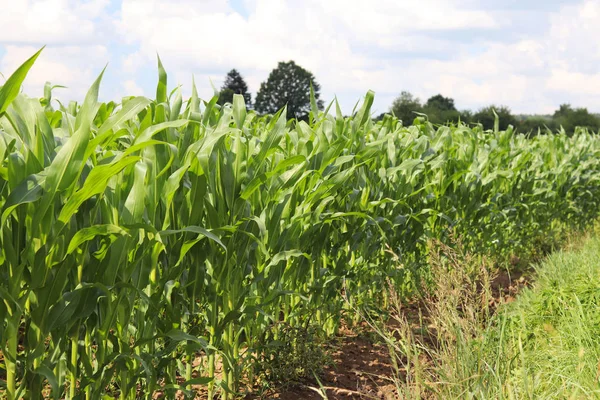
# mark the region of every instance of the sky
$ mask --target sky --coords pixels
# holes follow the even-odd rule
[[[374,113],[385,112],[401,91],[406,90],[424,100],[438,93],[454,98],[458,109],[476,109],[492,104],[509,106],[514,113],[551,113],[564,102],[600,113],[600,0],[373,0],[369,2],[348,0],[0,0],[3,11],[0,15],[0,72],[6,77],[43,45],[47,45],[27,78],[23,89],[29,96],[41,97],[45,81],[68,88],[55,90],[54,96],[62,101],[83,99],[88,88],[107,64],[100,94],[102,100],[118,100],[127,94],[154,97],[157,78],[156,58],[158,53],[168,73],[170,89],[181,85],[184,96],[190,95],[193,78],[202,98],[210,99],[214,87],[220,88],[227,72],[234,67],[243,75],[253,96],[278,62],[292,60],[312,72],[321,86],[321,97],[327,102],[337,98],[344,112],[348,114],[369,89],[375,92]]]

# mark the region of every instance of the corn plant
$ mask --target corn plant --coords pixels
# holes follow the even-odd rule
[[[551,234],[582,227],[599,215],[600,142],[595,134],[580,129],[572,138],[563,133],[527,138],[511,129],[484,131],[481,126],[433,126],[422,116],[409,128],[390,115],[375,123],[369,116],[374,93],[368,92],[361,106],[345,118],[336,101],[322,112],[313,99],[309,121],[287,120],[285,108],[274,115],[261,116],[247,110],[242,96],[234,96],[233,104],[217,105],[218,94],[207,101],[199,100],[195,87],[185,102],[178,87],[169,93],[166,72],[158,59],[159,76],[155,99],[128,96],[119,103],[98,101],[101,73],[82,103],[52,106],[52,85],[47,84],[41,99],[27,97],[19,88],[39,52],[16,71],[0,90],[0,275],[0,347],[6,398],[153,398],[160,392],[171,398],[177,390],[192,399],[199,386],[206,386],[209,397],[233,398],[252,382],[250,366],[268,340],[278,340],[277,326],[314,326],[333,336],[344,318],[352,319],[351,310],[358,306],[378,312],[388,300],[381,288],[391,282],[399,293],[409,297],[427,278],[427,241],[459,235],[466,249],[501,259],[527,250]]]

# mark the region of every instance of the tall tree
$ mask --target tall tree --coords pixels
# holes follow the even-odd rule
[[[398,118],[400,119],[405,126],[411,125],[414,120],[416,116],[415,112],[423,112],[422,106],[419,99],[407,91],[402,91],[400,95],[393,101],[390,111]]]
[[[248,91],[248,87],[245,81],[241,75],[236,69],[233,69],[227,73],[225,80],[220,92],[219,97],[218,103],[222,105],[226,103],[233,103],[233,94],[240,94],[244,96],[245,102],[248,107],[251,105],[251,95]]]
[[[423,112],[428,115],[430,122],[437,124],[444,124],[450,122],[456,122],[460,119],[464,121],[466,120],[457,109],[455,105],[454,99],[439,94],[429,98],[423,108]]]
[[[435,109],[441,111],[457,111],[455,106],[454,99],[439,94],[434,96],[433,96],[428,99],[425,105],[426,108],[430,108]]]
[[[553,117],[555,119],[557,119],[561,117],[566,117],[574,111],[571,105],[569,104],[562,104],[558,107],[560,108],[554,112]]]
[[[258,112],[267,113],[274,113],[285,106],[287,106],[287,115],[300,120],[306,119],[310,111],[310,89],[311,83],[313,88],[319,109],[323,109],[323,102],[320,98],[320,85],[317,83],[313,74],[295,63],[293,60],[288,62],[279,62],[277,67],[270,73],[267,81],[262,83],[256,97],[255,104],[255,108]]]

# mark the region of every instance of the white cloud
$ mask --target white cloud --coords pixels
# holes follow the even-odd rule
[[[138,52],[135,52],[122,57],[121,65],[124,71],[131,74],[134,74],[140,70],[144,65],[145,58]]]
[[[475,53],[470,46],[465,46],[449,59],[432,60],[419,58],[403,61],[400,69],[396,62],[382,61],[382,69],[364,74],[371,88],[386,92],[391,85],[403,85],[396,90],[409,89],[423,100],[436,93],[454,97],[459,107],[476,109],[488,104],[508,104],[515,112],[550,113],[562,103],[569,102],[576,106],[588,107],[595,111],[600,111],[600,75],[597,71],[600,64],[600,44],[590,38],[600,37],[600,1],[589,0],[564,7],[550,16],[547,34],[506,43],[488,41]],[[402,75],[397,78],[399,68]]]
[[[33,96],[41,96],[45,81],[49,81],[55,84],[67,86],[66,90],[57,88],[53,96],[65,100],[81,100],[101,70],[111,57],[108,47],[110,34],[116,21],[112,21],[113,16],[107,10],[111,0],[0,0],[0,7],[7,12],[0,13],[0,24],[2,31],[0,38],[0,71],[6,76],[10,75],[17,67],[43,46],[47,45],[29,73],[24,85],[25,91]]]
[[[67,86],[67,89],[57,89],[57,97],[67,100],[81,100],[101,70],[108,57],[108,50],[105,46],[96,45],[87,47],[77,46],[46,47],[30,71],[24,83],[24,90],[31,96],[42,96],[44,83],[49,81],[53,84]],[[0,69],[7,78],[27,59],[33,55],[39,48],[31,46],[14,46],[10,45],[5,48],[5,53],[0,62]]]
[[[0,7],[3,11],[0,15],[0,25],[2,29],[1,42],[6,43],[35,44],[39,43],[56,44],[96,43],[102,30],[97,20],[105,16],[104,11],[110,0],[89,0],[85,2],[74,0],[0,0]]]
[[[127,80],[123,83],[123,87],[127,95],[138,96],[144,96],[144,90],[140,87],[138,85],[134,80]]]
[[[548,39],[548,46],[549,56],[568,69],[573,72],[579,72],[592,75],[597,71],[600,64],[600,43],[597,39],[600,35],[600,1],[594,0],[587,0],[582,3],[565,7],[560,12],[553,15],[551,19],[551,26]]]
[[[352,32],[358,40],[386,46],[396,46],[399,40],[414,31],[441,31],[471,28],[491,28],[497,26],[496,22],[488,12],[478,10],[462,9],[458,1],[423,0],[418,2],[387,0],[379,0],[376,6],[370,7],[361,2],[349,2],[345,0],[331,0],[324,2],[312,1],[314,5],[320,5],[327,18],[334,19],[339,18],[345,29]]]
[[[337,0],[324,2],[313,0],[301,1],[257,0],[246,3],[251,12],[246,20],[224,3],[180,1],[167,4],[160,0],[130,0],[123,3],[119,25],[123,36],[140,45],[138,50],[123,61],[124,69],[134,70],[141,57],[145,57],[144,64],[154,59],[157,51],[176,79],[187,79],[190,73],[210,75],[217,81],[230,67],[241,69],[248,80],[251,89],[255,91],[277,62],[292,59],[314,73],[321,84],[326,98],[348,91],[348,85],[352,87],[353,97],[371,88],[378,89],[373,84],[386,60],[377,60],[382,51],[407,52],[420,52],[441,49],[448,44],[436,38],[424,36],[421,32],[495,26],[492,17],[483,11],[462,10],[455,2],[428,0],[419,4],[389,0],[379,1],[376,7],[365,7],[363,3]],[[341,103],[348,109],[356,100],[344,98]],[[377,54],[364,54],[361,48],[377,50]],[[395,74],[380,79],[389,79],[384,88],[395,80]],[[197,80],[200,86],[207,88],[204,82]]]
[[[549,78],[547,81],[547,87],[553,90],[565,92],[574,92],[581,96],[582,95],[587,95],[600,97],[600,73],[588,74],[578,72],[574,72],[562,69],[553,69]]]
[[[26,89],[40,91],[46,79],[72,88],[61,95],[81,98],[103,65],[112,59],[103,86],[108,96],[122,95],[124,91],[150,94],[154,91],[157,51],[168,71],[170,88],[180,83],[189,94],[193,73],[201,96],[205,98],[212,96],[211,80],[218,87],[227,71],[232,67],[240,70],[254,93],[279,61],[293,60],[313,72],[321,85],[324,99],[329,100],[337,94],[346,113],[369,88],[377,91],[375,110],[384,111],[401,90],[410,90],[423,99],[437,93],[455,97],[458,107],[475,109],[491,103],[509,105],[515,112],[548,112],[563,102],[594,108],[600,99],[600,42],[592,40],[600,36],[600,0],[586,0],[564,6],[552,13],[539,13],[539,22],[546,30],[519,25],[509,38],[501,33],[511,15],[519,20],[524,10],[500,10],[484,7],[481,0],[423,0],[419,2],[380,0],[372,4],[351,0],[242,0],[247,16],[240,15],[229,2],[218,0],[123,0],[121,5],[117,0],[0,0],[0,6],[11,11],[0,15],[3,33],[0,37],[0,71],[7,74],[43,44],[49,44],[28,78]]]

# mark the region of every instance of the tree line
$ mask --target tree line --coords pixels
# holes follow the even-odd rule
[[[390,111],[397,117],[402,120],[404,125],[411,125],[419,114],[425,114],[430,122],[437,124],[456,123],[460,121],[464,123],[481,123],[485,129],[493,129],[497,114],[499,121],[499,128],[504,131],[510,124],[521,132],[535,134],[539,133],[555,132],[563,128],[567,133],[572,134],[576,127],[585,127],[597,132],[600,128],[600,117],[589,112],[587,108],[574,108],[568,104],[563,104],[551,115],[514,115],[508,106],[490,105],[482,108],[475,112],[468,110],[458,110],[453,99],[439,94],[432,96],[424,103],[410,93],[404,91],[393,101]],[[384,113],[375,119],[383,118]]]
[[[410,92],[404,91],[392,103],[389,112],[399,118],[405,126],[411,125],[420,114],[424,114],[432,124],[442,124],[463,122],[469,124],[480,123],[486,129],[493,129],[497,114],[500,129],[506,129],[510,124],[521,132],[535,134],[539,133],[556,132],[562,128],[570,135],[578,125],[596,131],[600,130],[600,116],[589,112],[587,108],[575,108],[568,104],[563,104],[551,115],[514,115],[509,107],[500,105],[489,105],[474,112],[470,110],[460,110],[456,107],[454,99],[438,94],[431,97],[423,103]],[[235,68],[228,72],[220,92],[218,104],[232,103],[234,94],[243,95],[247,106],[263,114],[274,113],[286,106],[288,116],[301,120],[307,119],[310,108],[310,91],[312,87],[319,108],[323,109],[323,102],[320,98],[320,86],[311,72],[292,61],[278,63],[277,67],[271,71],[266,81],[262,82],[253,103],[247,84],[241,74]],[[381,119],[387,113],[383,113],[374,119]]]

